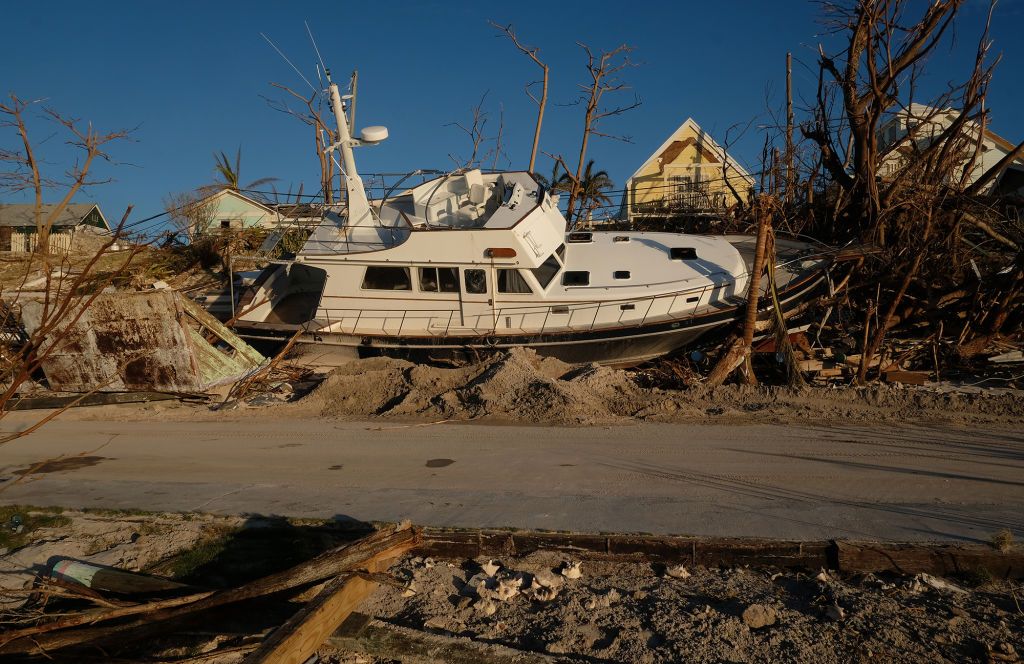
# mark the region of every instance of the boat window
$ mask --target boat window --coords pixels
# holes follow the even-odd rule
[[[553,254],[540,266],[531,270],[531,271],[542,288],[546,288],[559,271],[561,266],[556,256]]]
[[[568,234],[568,243],[589,243],[593,241],[592,232],[572,232]]]
[[[431,267],[429,268],[419,268],[420,278],[420,290],[426,292],[439,292],[453,293],[459,291],[458,282],[457,268],[449,267],[445,267],[437,268]]]
[[[484,270],[480,269],[464,269],[465,292],[471,294],[485,294],[487,291],[486,274]]]
[[[585,286],[589,285],[589,271],[566,271],[563,276],[562,282],[564,286]]]
[[[564,265],[565,255],[565,244],[563,243],[557,248],[555,253],[557,254],[559,258]]]
[[[527,282],[517,269],[497,269],[497,289],[499,293],[532,293],[532,290]]]
[[[627,280],[631,278],[631,271],[621,270],[619,271],[614,271],[613,275],[615,279],[623,280]]]
[[[411,284],[410,269],[406,267],[369,266],[366,270],[362,284],[362,289],[379,290],[411,290]]]
[[[693,260],[697,259],[696,249],[691,247],[686,248],[670,248],[670,259],[675,260]]]

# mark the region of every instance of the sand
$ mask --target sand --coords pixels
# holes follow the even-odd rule
[[[359,359],[332,371],[312,393],[297,402],[274,411],[350,420],[389,418],[424,421],[446,420],[584,426],[626,423],[635,420],[696,423],[840,422],[845,423],[923,422],[1011,424],[1024,422],[1024,396],[1014,393],[943,391],[930,387],[879,384],[866,387],[809,387],[798,390],[782,387],[728,385],[712,390],[699,386],[678,390],[641,387],[632,372],[597,366],[572,367],[554,359],[540,357],[529,349],[516,349],[473,365],[456,368],[441,368],[388,358]]]

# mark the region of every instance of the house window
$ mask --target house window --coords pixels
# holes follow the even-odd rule
[[[563,276],[562,282],[564,286],[589,286],[589,271],[566,271]]]
[[[465,269],[464,274],[465,292],[469,294],[483,294],[487,293],[486,271],[479,269]]]
[[[497,274],[497,289],[499,293],[532,293],[530,286],[517,269],[498,269]]]
[[[445,267],[437,268],[432,267],[428,268],[419,268],[420,280],[420,290],[426,292],[434,292],[457,293],[459,290],[457,268],[449,267]]]
[[[410,270],[406,267],[395,267],[371,266],[366,269],[362,285],[362,289],[373,290],[411,290]]]
[[[223,229],[230,229],[231,227],[231,220],[227,219],[222,219],[224,220],[220,220],[220,228]]]

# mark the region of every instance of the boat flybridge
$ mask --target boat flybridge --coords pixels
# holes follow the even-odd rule
[[[486,173],[473,169],[451,172],[371,204],[355,166],[353,147],[378,143],[388,137],[385,127],[368,127],[353,139],[336,83],[328,88],[341,139],[332,148],[341,151],[348,201],[345,210],[328,212],[293,261],[270,265],[239,298],[236,328],[244,338],[285,338],[297,334],[300,342],[346,345],[363,354],[439,356],[524,346],[571,363],[635,364],[678,349],[735,320],[744,308],[755,239],[747,236],[711,236],[656,232],[569,230],[556,196],[527,172]],[[780,307],[793,308],[825,287],[828,260],[809,244],[778,239],[776,281]]]

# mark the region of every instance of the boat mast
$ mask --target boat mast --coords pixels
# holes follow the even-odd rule
[[[329,94],[332,108],[337,123],[338,141],[326,149],[330,152],[337,149],[341,150],[348,203],[348,226],[376,226],[365,191],[363,183],[356,169],[353,148],[364,143],[358,139],[354,139],[351,135],[341,96],[337,84],[330,80],[330,75],[328,70]]]

